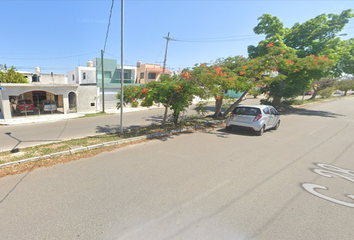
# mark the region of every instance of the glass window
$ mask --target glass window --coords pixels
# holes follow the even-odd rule
[[[263,112],[266,114],[270,114],[269,108],[268,107],[264,109]]]
[[[111,78],[111,72],[109,71],[104,71],[104,78]]]
[[[83,79],[86,79],[86,73],[84,71],[83,75]]]
[[[238,107],[234,110],[234,114],[245,115],[251,116],[255,116],[261,113],[260,109],[251,107]]]
[[[75,75],[73,73],[72,75],[72,79],[74,82],[75,78]]]
[[[111,72],[109,71],[104,71],[104,78],[111,78]],[[97,74],[97,79],[102,79],[102,71],[98,71]]]
[[[156,79],[156,73],[149,73],[148,75],[148,79]]]
[[[140,73],[140,79],[144,79],[144,73]]]

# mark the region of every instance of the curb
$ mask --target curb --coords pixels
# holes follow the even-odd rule
[[[224,123],[226,120],[213,120],[209,121],[207,120],[200,124],[192,127],[188,127],[174,130],[146,135],[120,140],[103,143],[89,146],[85,147],[79,147],[69,150],[55,153],[47,155],[42,155],[44,156],[30,158],[17,161],[0,164],[0,169],[8,167],[25,163],[33,162],[50,158],[58,157],[59,156],[68,155],[80,152],[101,148],[110,146],[123,144],[125,143],[129,143],[142,140],[153,139],[165,136],[176,134],[193,130],[197,130],[211,125]]]

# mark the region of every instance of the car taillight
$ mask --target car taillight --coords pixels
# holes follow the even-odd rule
[[[256,115],[253,121],[254,122],[255,122],[262,118],[262,116],[263,115],[260,114]]]
[[[233,119],[234,118],[234,114],[233,111],[230,115],[230,119]]]

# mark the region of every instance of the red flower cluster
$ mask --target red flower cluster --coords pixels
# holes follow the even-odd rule
[[[219,96],[215,96],[215,100],[220,100],[222,98]]]
[[[295,69],[294,72],[296,72],[300,71],[300,69]]]
[[[191,74],[185,71],[181,73],[180,76],[184,78],[190,79],[192,76]]]
[[[290,60],[289,60],[285,62],[288,64],[291,65],[295,64],[294,63],[294,61]]]
[[[223,76],[223,72],[221,70],[223,69],[219,67],[216,67],[215,69],[217,73],[217,75],[222,76]]]
[[[268,44],[267,43],[266,48],[275,46],[273,44],[273,42],[272,42]]]
[[[243,71],[240,71],[239,74],[240,75],[242,76],[244,73]]]
[[[145,97],[147,94],[148,90],[149,89],[144,87],[142,91],[142,93]]]
[[[182,87],[179,85],[175,85],[175,89],[177,92],[178,93],[184,92],[183,91],[183,87]]]

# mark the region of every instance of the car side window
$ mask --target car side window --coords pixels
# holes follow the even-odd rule
[[[264,109],[263,108],[263,112],[266,114],[270,114],[269,108],[268,107]]]
[[[271,114],[276,115],[278,115],[278,113],[276,109],[275,108],[271,108],[270,110]]]

